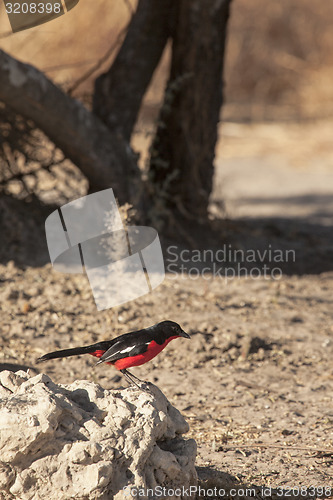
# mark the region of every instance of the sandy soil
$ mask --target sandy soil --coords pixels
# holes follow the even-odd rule
[[[213,234],[214,252],[231,243],[237,249],[266,248],[296,248],[295,262],[280,263],[284,274],[277,279],[262,274],[263,262],[247,265],[248,273],[255,266],[261,268],[261,276],[234,278],[200,276],[204,262],[187,262],[188,273],[174,275],[170,266],[170,245],[179,246],[178,251],[189,250],[187,243],[163,242],[168,273],[164,283],[152,294],[111,310],[97,312],[86,276],[59,274],[49,264],[43,232],[44,217],[54,208],[46,208],[44,213],[33,204],[27,209],[22,203],[7,197],[0,198],[1,223],[0,280],[2,349],[0,355],[1,368],[29,367],[32,373],[42,370],[58,382],[69,383],[76,379],[93,380],[108,388],[127,385],[112,367],[96,366],[93,357],[86,356],[36,365],[34,360],[41,354],[59,348],[88,344],[167,319],[179,322],[192,336],[191,340],[177,339],[147,365],[132,370],[136,375],[158,385],[174,405],[180,409],[190,422],[190,434],[198,443],[198,471],[202,487],[238,488],[256,487],[256,498],[321,498],[321,489],[288,491],[288,487],[326,487],[326,497],[333,497],[333,369],[332,361],[333,339],[332,291],[333,287],[331,210],[333,185],[328,182],[333,174],[330,149],[323,153],[326,164],[313,178],[313,165],[302,171],[279,149],[284,161],[271,167],[272,150],[264,147],[252,154],[239,146],[231,153],[233,137],[225,133],[225,158],[219,156],[213,204],[217,201],[216,210],[225,209],[233,217],[222,225],[225,229]],[[307,200],[305,195],[311,193],[315,196],[324,194],[329,200],[318,220],[318,203]],[[269,206],[272,195],[276,209],[263,210],[262,203],[255,201],[262,192]],[[288,204],[295,190],[303,203],[294,205],[296,213]],[[224,175],[229,177],[225,205],[221,203]],[[237,129],[240,144],[245,144],[249,129]],[[263,144],[262,138],[251,129],[251,144]],[[302,186],[295,188],[295,175],[302,176]],[[304,130],[299,128],[298,145],[300,149]],[[200,255],[209,244],[201,239]],[[255,498],[240,492],[236,498]],[[262,487],[273,487],[275,491],[262,491]],[[275,196],[280,181],[283,189]],[[250,162],[252,183],[248,180]]]

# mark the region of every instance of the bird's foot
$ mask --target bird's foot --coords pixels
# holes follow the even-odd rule
[[[144,381],[135,376],[129,372],[125,369],[124,369],[122,370],[121,371],[123,375],[124,375],[131,386],[136,386],[137,388],[146,392],[150,391],[149,386],[149,382]]]

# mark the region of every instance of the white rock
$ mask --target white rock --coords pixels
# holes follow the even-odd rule
[[[131,498],[129,488],[141,488],[139,498],[145,498],[144,492],[157,486],[169,490],[197,485],[197,478],[194,465],[196,453],[195,440],[186,440],[181,436],[188,431],[188,425],[177,409],[173,407],[156,386],[150,386],[150,392],[144,392],[132,387],[122,390],[107,391],[90,381],[77,381],[67,386],[55,385],[47,375],[39,375],[31,378],[24,372],[0,372],[0,499],[14,498],[22,500],[113,499],[117,500]],[[124,487],[128,488],[125,497]]]

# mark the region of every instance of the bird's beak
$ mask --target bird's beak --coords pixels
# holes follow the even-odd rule
[[[180,334],[180,336],[186,338],[190,339],[191,338],[190,335],[182,330]]]

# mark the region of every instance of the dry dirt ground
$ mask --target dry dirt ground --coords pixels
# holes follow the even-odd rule
[[[170,400],[186,417],[190,424],[190,436],[196,439],[198,446],[197,464],[201,486],[225,488],[225,499],[232,488],[238,488],[238,498],[310,498],[333,497],[333,411],[332,400],[333,378],[333,320],[332,207],[333,185],[328,182],[333,173],[332,152],[323,148],[321,166],[315,173],[313,161],[319,161],[313,150],[300,165],[288,156],[301,150],[304,134],[314,135],[298,126],[294,147],[288,142],[294,137],[290,131],[281,150],[279,142],[271,151],[277,134],[272,131],[268,149],[259,129],[225,126],[225,147],[218,156],[216,184],[211,211],[224,211],[230,218],[216,227],[225,228],[212,234],[214,252],[226,245],[245,251],[254,248],[277,250],[295,249],[295,257],[288,262],[275,262],[274,267],[282,267],[282,276],[263,275],[263,262],[246,264],[248,274],[252,266],[261,268],[261,276],[230,278],[201,274],[205,263],[195,261],[205,248],[210,248],[210,240],[201,238],[199,255],[190,254],[188,242],[163,241],[168,273],[164,283],[151,294],[111,310],[97,312],[88,281],[84,275],[66,275],[55,272],[49,263],[43,232],[43,221],[52,208],[44,208],[45,214],[31,203],[28,210],[22,203],[7,197],[1,197],[0,305],[1,309],[1,368],[26,366],[33,373],[44,370],[55,382],[70,383],[76,379],[94,380],[107,388],[126,386],[126,381],[110,366],[95,366],[94,358],[87,356],[35,365],[37,356],[55,349],[87,344],[168,319],[179,322],[193,339],[176,339],[160,355],[145,366],[132,369],[136,375],[158,385]],[[186,251],[183,257],[192,256],[192,262],[186,262],[188,272],[173,274],[170,244]],[[318,209],[315,196],[325,196],[328,202]],[[276,150],[284,159],[280,171]],[[199,241],[201,234],[191,235],[191,240]],[[262,146],[249,151],[249,144]],[[256,487],[255,494],[244,489]],[[269,208],[265,213],[262,197]]]

